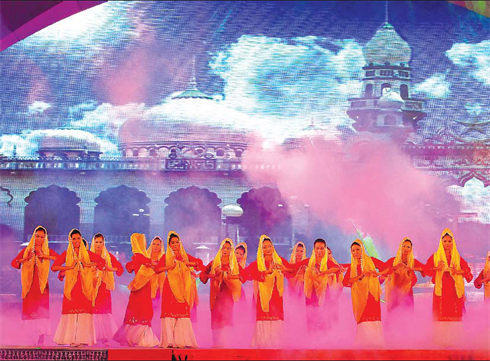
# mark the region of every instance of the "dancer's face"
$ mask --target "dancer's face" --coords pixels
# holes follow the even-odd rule
[[[317,260],[322,260],[326,252],[326,248],[324,244],[320,242],[318,242],[317,244],[316,242],[314,249],[315,255]]]
[[[170,245],[171,249],[175,252],[179,252],[180,250],[180,241],[178,237],[172,237],[170,240]]]
[[[262,246],[263,250],[264,256],[272,256],[273,252],[273,246],[271,241],[267,240],[265,241],[264,241]]]
[[[35,245],[39,247],[43,245],[46,236],[44,230],[37,230],[35,233],[34,239]]]
[[[95,242],[94,245],[95,251],[102,251],[102,250],[104,246],[104,238],[102,237],[98,237],[93,241]]]
[[[453,240],[451,236],[449,235],[445,235],[442,240],[443,243],[443,247],[445,251],[451,251],[453,246]]]
[[[231,253],[231,247],[230,243],[227,242],[223,245],[222,250],[222,257],[229,257]]]
[[[300,245],[296,247],[296,249],[295,258],[297,262],[301,261],[303,259],[304,251],[305,251],[303,246]]]
[[[356,244],[351,247],[351,252],[355,260],[356,259],[361,259],[362,255],[362,248],[358,245]]]
[[[412,245],[409,241],[405,241],[402,246],[402,254],[404,255],[409,255],[412,249]]]
[[[162,241],[158,238],[157,238],[152,241],[152,253],[157,253],[157,254],[161,253],[162,245]]]
[[[77,249],[80,247],[82,240],[82,238],[80,234],[73,234],[71,238],[73,247]]]
[[[242,248],[238,248],[235,250],[235,254],[238,262],[241,262],[244,258],[245,253]]]

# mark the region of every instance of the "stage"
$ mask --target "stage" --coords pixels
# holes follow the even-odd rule
[[[467,360],[490,360],[490,350],[391,350],[387,349],[381,350],[326,349],[322,350],[267,350],[245,349],[193,349],[123,348],[106,349],[94,348],[31,348],[11,347],[7,348],[1,347],[0,354],[0,360],[174,360],[289,360],[339,360],[343,359],[350,360]]]

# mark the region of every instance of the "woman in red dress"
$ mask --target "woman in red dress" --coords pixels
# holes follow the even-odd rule
[[[385,265],[381,261],[368,255],[361,240],[357,240],[351,244],[351,263],[347,268],[343,281],[344,287],[351,287],[351,293],[354,315],[357,324],[356,345],[363,347],[384,347],[384,339],[381,320],[381,309],[380,305],[381,291],[381,286],[378,277],[380,275],[376,270],[383,271]]]
[[[75,229],[69,232],[69,244],[67,250],[60,255],[54,263],[52,267],[52,271],[64,271],[65,275],[64,293],[61,319],[54,337],[54,342],[61,345],[67,344],[73,347],[84,345],[93,346],[96,342],[96,338],[93,317],[93,313],[95,268],[102,270],[105,265],[105,261],[99,256],[87,250],[82,240],[81,234],[79,230]]]
[[[27,330],[35,331],[38,337],[37,344],[43,344],[45,336],[50,334],[49,311],[49,285],[48,280],[50,268],[50,260],[55,260],[59,255],[48,247],[48,236],[45,228],[38,226],[34,231],[29,243],[27,247],[21,250],[11,264],[14,268],[21,269],[22,297],[22,313],[23,327]]]
[[[437,252],[427,260],[425,271],[426,274],[432,277],[432,282],[435,284],[433,296],[433,313],[435,321],[435,341],[442,346],[451,346],[460,339],[463,331],[462,326],[462,319],[464,310],[465,294],[464,278],[469,282],[472,280],[473,276],[467,263],[459,254],[454,236],[450,229],[446,228],[442,233]]]
[[[199,270],[203,270],[203,265],[202,261],[187,254],[181,241],[179,236],[176,232],[170,231],[167,240],[167,248],[165,256],[160,261],[157,267],[157,272],[167,272],[167,276],[164,283],[162,298],[162,309],[161,318],[162,326],[160,347],[167,348],[171,348],[175,347],[182,348],[186,347],[191,348],[197,348],[197,344],[194,333],[191,321],[191,310],[194,304],[197,293],[193,286],[194,280],[192,276],[192,268]]]
[[[475,279],[474,284],[477,289],[480,289],[483,285],[484,287],[484,301],[490,303],[490,250],[487,254],[487,256],[486,261],[484,269],[480,272],[479,276]]]
[[[123,346],[140,347],[156,347],[160,342],[153,332],[151,325],[153,314],[151,280],[155,273],[155,265],[151,260],[147,252],[146,239],[144,234],[135,233],[131,235],[131,242],[133,255],[131,261],[126,264],[126,270],[130,273],[135,272],[135,276],[132,282],[128,285],[128,289],[131,291],[125,315],[123,324],[114,335],[114,339]]]
[[[166,275],[164,271],[160,273],[156,273],[152,276],[151,281],[151,290],[153,309],[159,308],[161,304],[161,298],[163,290],[163,286]],[[164,254],[165,256],[162,238],[158,237],[154,237],[147,251],[147,253],[155,267],[160,261]]]
[[[257,260],[248,265],[247,272],[254,281],[254,288],[256,304],[256,324],[254,334],[252,341],[252,347],[257,348],[281,348],[284,335],[284,308],[283,304],[284,282],[284,272],[294,272],[295,268],[291,265],[283,258],[279,256],[275,250],[271,240],[267,235],[262,235],[260,239],[257,255]]]
[[[287,273],[285,275],[288,280],[288,291],[289,295],[298,298],[302,298],[304,294],[304,282],[305,272],[307,264],[303,264],[294,275]],[[297,242],[293,248],[290,259],[289,263],[292,265],[303,262],[306,258],[306,245],[302,242]]]
[[[413,287],[417,282],[415,271],[419,272],[425,277],[424,271],[425,265],[414,258],[413,245],[411,239],[405,238],[400,245],[396,256],[388,260],[385,265],[388,270],[388,275],[385,286],[387,309],[390,312],[400,307],[413,311],[414,307],[414,302]]]
[[[106,262],[102,271],[96,269],[95,280],[94,323],[97,340],[101,341],[105,344],[112,340],[113,336],[117,330],[117,326],[112,315],[112,301],[111,292],[115,291],[114,271],[119,278],[123,274],[124,270],[122,266],[115,256],[108,252],[105,243],[105,238],[101,233],[97,233],[92,240],[91,247],[91,251],[102,258]]]
[[[241,290],[240,273],[244,271],[239,265],[234,252],[233,243],[231,239],[227,238],[222,242],[219,250],[215,258],[209,264],[200,275],[200,279],[205,285],[211,278],[210,291],[211,329],[212,329],[214,346],[220,348],[230,345],[233,341],[232,337],[233,317],[234,304],[240,300],[241,294]]]
[[[325,240],[318,238],[314,243],[314,249],[311,256],[307,262],[307,266],[304,279],[304,293],[306,298],[307,323],[309,332],[320,332],[325,331],[328,327],[330,320],[328,320],[330,304],[331,304],[331,289],[334,285],[334,278],[340,269],[334,262],[328,259],[327,248]]]

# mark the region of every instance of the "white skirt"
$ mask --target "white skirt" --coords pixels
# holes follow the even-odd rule
[[[117,330],[117,326],[115,322],[112,314],[108,313],[108,314],[93,314],[94,321],[95,331],[96,332],[97,340],[104,341],[112,340],[114,335]]]
[[[450,322],[440,321],[436,321],[434,324],[434,342],[439,346],[443,348],[456,348],[458,344],[464,335],[463,330],[463,326],[462,322],[454,321]]]
[[[228,346],[232,346],[234,341],[233,338],[233,328],[229,326],[226,327],[212,330],[213,338],[213,343],[215,348],[225,348]]]
[[[362,322],[357,325],[356,340],[356,347],[361,348],[384,348],[385,344],[382,325],[381,321],[373,321],[369,322]]]
[[[84,314],[64,314],[62,315],[54,337],[54,342],[60,345],[86,345],[91,346],[96,343],[96,337],[93,319],[93,314],[82,313]]]
[[[154,347],[160,344],[158,339],[155,335],[150,325],[140,325],[142,324],[133,325],[123,324],[117,331],[114,335],[114,340],[118,342],[123,346],[140,347]]]
[[[252,340],[252,348],[269,348],[278,349],[283,348],[284,332],[284,321],[280,320],[275,321],[256,321],[255,331]]]
[[[40,318],[42,319],[23,320],[21,322],[23,330],[26,330],[26,334],[29,336],[27,340],[29,344],[33,344],[37,345],[41,335],[51,335],[51,327],[50,320],[46,318]]]
[[[176,348],[182,348],[186,347],[191,348],[196,348],[198,347],[197,343],[190,318],[170,318],[166,317],[161,319],[161,340],[160,347],[165,348],[173,347]]]

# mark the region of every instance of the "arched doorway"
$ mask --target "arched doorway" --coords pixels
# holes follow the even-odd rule
[[[47,187],[38,189],[32,192],[24,200],[29,204],[25,207],[24,230],[24,241],[30,237],[35,227],[41,225],[47,229],[50,241],[67,241],[68,234],[71,229],[80,227],[80,208],[78,204],[81,200],[76,193],[66,188],[53,185]]]
[[[285,250],[289,249],[291,245],[292,231],[292,219],[288,205],[277,188],[263,187],[258,189],[253,189],[243,194],[237,201],[243,210],[240,223],[240,233],[244,238],[248,245],[250,254],[256,252],[260,235],[265,234],[271,237],[277,247]]]
[[[121,185],[121,186],[107,189],[99,194],[95,201],[97,203],[94,213],[94,233],[99,232],[103,234],[108,242],[118,244],[123,242],[129,244],[131,233],[143,233],[149,236],[150,224],[150,213],[149,204],[151,200],[144,192],[132,187]]]
[[[221,211],[219,204],[222,202],[214,192],[194,186],[183,188],[171,193],[165,200],[166,205],[165,212],[165,232],[173,230],[180,234],[186,247],[193,249],[200,244],[218,244],[221,231]]]

